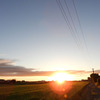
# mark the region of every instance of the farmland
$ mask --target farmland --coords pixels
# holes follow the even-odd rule
[[[66,82],[62,84],[58,84],[55,82],[56,83],[52,82],[50,83],[39,84],[25,85],[0,85],[0,100],[66,100],[70,98],[76,93],[82,89],[87,83],[88,85],[88,82]]]

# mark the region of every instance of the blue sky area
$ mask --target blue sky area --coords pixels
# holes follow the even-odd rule
[[[100,1],[98,0],[74,0],[76,7],[78,15],[76,14],[75,9],[73,4],[73,0],[65,0],[68,6],[71,16],[69,15],[68,10],[66,7],[64,0],[60,0],[60,2],[62,6],[65,11],[71,26],[71,32],[70,30],[67,23],[65,21],[58,4],[59,0],[4,0],[0,0],[0,52],[1,59],[0,61],[1,65],[3,60],[7,65],[9,61],[11,61],[14,67],[21,66],[22,66],[29,69],[32,68],[37,71],[46,71],[67,70],[80,70],[91,71],[92,67],[99,71],[100,61],[100,8]],[[75,32],[71,17],[72,17],[75,27],[77,32]],[[81,23],[82,30],[81,31],[80,25]],[[75,36],[79,36],[77,38],[73,37]],[[80,20],[80,24],[79,23],[79,19]]]

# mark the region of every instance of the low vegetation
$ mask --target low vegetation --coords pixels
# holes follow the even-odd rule
[[[70,82],[70,85],[69,82],[64,83],[63,87],[62,84],[58,84],[58,86],[57,83],[50,82],[50,83],[39,84],[25,85],[1,85],[0,88],[0,100],[68,100],[66,99],[70,98],[76,93],[82,89],[87,83],[88,85],[88,82]],[[56,87],[56,85],[57,86],[57,90]]]

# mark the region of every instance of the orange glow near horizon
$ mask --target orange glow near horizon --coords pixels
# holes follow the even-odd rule
[[[73,79],[74,81],[74,76],[71,76],[73,75],[66,73],[68,72],[61,71],[59,72],[57,72],[50,77],[49,80],[51,81],[50,84],[51,89],[54,93],[64,96],[63,98],[66,99],[68,97],[68,93],[69,93],[72,87]]]
[[[50,81],[53,81],[51,80],[56,81],[61,84],[62,83],[67,80],[68,81],[73,81],[74,80],[74,76],[71,75],[65,72],[58,72],[56,73],[50,77],[49,78]]]

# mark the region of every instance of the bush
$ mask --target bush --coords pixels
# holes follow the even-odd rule
[[[94,81],[96,84],[98,77],[99,79],[99,75],[96,73],[94,73],[90,75],[93,83]]]
[[[100,85],[100,76],[97,80],[98,85]]]

